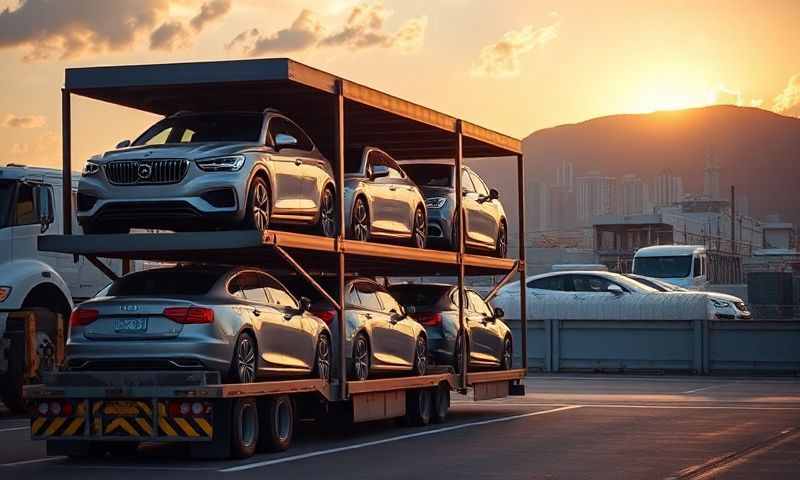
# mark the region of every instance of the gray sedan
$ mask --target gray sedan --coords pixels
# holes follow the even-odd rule
[[[423,375],[427,372],[428,354],[427,334],[424,327],[406,314],[405,310],[387,291],[384,287],[367,278],[354,278],[347,281],[345,287],[345,302],[346,336],[345,349],[349,376],[356,380],[364,380],[375,374],[398,372],[410,372],[415,375]],[[303,280],[296,277],[289,277],[282,280],[296,290],[306,292],[311,300],[310,310],[328,324],[334,336],[334,346],[338,345],[338,315],[333,306]],[[334,297],[338,299],[338,280],[333,277],[317,278],[323,288]]]
[[[72,312],[66,349],[67,365],[70,370],[209,369],[220,371],[227,382],[250,383],[261,377],[306,376],[311,374],[329,380],[331,371],[331,334],[324,322],[307,311],[308,299],[298,300],[275,278],[260,270],[252,268],[177,267],[148,270],[131,274],[112,283],[104,292],[80,305]]]
[[[398,284],[388,287],[389,291],[407,310],[411,316],[424,325],[428,335],[429,347],[433,360],[439,365],[452,365],[457,372],[461,369],[463,358],[463,339],[459,332],[458,301],[458,291],[456,287],[444,284]],[[466,297],[464,326],[467,333],[468,344],[467,351],[470,368],[493,368],[508,369],[512,368],[512,335],[508,326],[502,321],[503,313],[501,309],[492,309],[477,292],[468,289],[465,293]]]
[[[427,236],[427,216],[424,199],[419,188],[390,156],[376,147],[367,146],[363,148],[349,148],[345,153],[345,223],[348,237],[360,241],[369,241],[373,239],[393,240],[407,242],[418,248],[425,248]]]

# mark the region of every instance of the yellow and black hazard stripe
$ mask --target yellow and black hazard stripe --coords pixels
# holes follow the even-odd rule
[[[92,435],[98,436],[153,437],[152,417],[152,409],[148,402],[142,401],[95,401],[92,405]]]
[[[31,418],[31,434],[33,438],[64,437],[81,436],[84,432],[84,427],[86,420],[85,410],[81,402],[76,410],[75,414],[71,416],[48,416],[36,415]]]
[[[171,416],[168,414],[166,402],[159,401],[158,406],[158,436],[175,437],[202,438],[213,438],[213,423],[212,419],[209,415],[199,416]]]

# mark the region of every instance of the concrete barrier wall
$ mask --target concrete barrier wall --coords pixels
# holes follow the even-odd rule
[[[763,373],[800,374],[800,321],[785,321],[653,320],[528,320],[528,362],[530,370],[550,372],[581,371],[649,372],[734,373]],[[506,320],[514,335],[516,362],[520,362],[520,320]]]

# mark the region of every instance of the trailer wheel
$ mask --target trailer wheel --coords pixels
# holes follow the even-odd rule
[[[450,389],[446,383],[440,383],[435,391],[433,401],[433,414],[432,421],[435,423],[445,423],[450,404]]]
[[[269,452],[278,452],[287,450],[290,447],[293,436],[294,420],[294,409],[290,398],[286,395],[282,395],[266,399],[265,403],[265,407],[262,411],[266,412],[261,421],[262,430],[262,434],[259,445],[259,450]]]
[[[432,393],[430,389],[407,390],[406,397],[406,415],[404,418],[404,423],[413,426],[425,426],[430,423],[433,411]]]
[[[255,453],[259,438],[259,419],[257,406],[255,400],[251,398],[242,398],[234,401],[233,406],[231,430],[231,455],[235,458],[242,459],[250,457]]]

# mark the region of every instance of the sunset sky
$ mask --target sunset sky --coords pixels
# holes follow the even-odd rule
[[[0,164],[11,162],[53,166],[60,165],[60,93],[65,67],[267,57],[288,57],[519,138],[538,129],[616,113],[637,113],[723,103],[754,106],[793,116],[800,116],[800,0],[686,1],[529,1],[407,0],[403,1],[191,0],[0,0],[0,62],[4,76],[0,93]],[[77,97],[73,101],[73,152],[76,169],[90,155],[112,148],[119,140],[135,137],[157,117]]]

